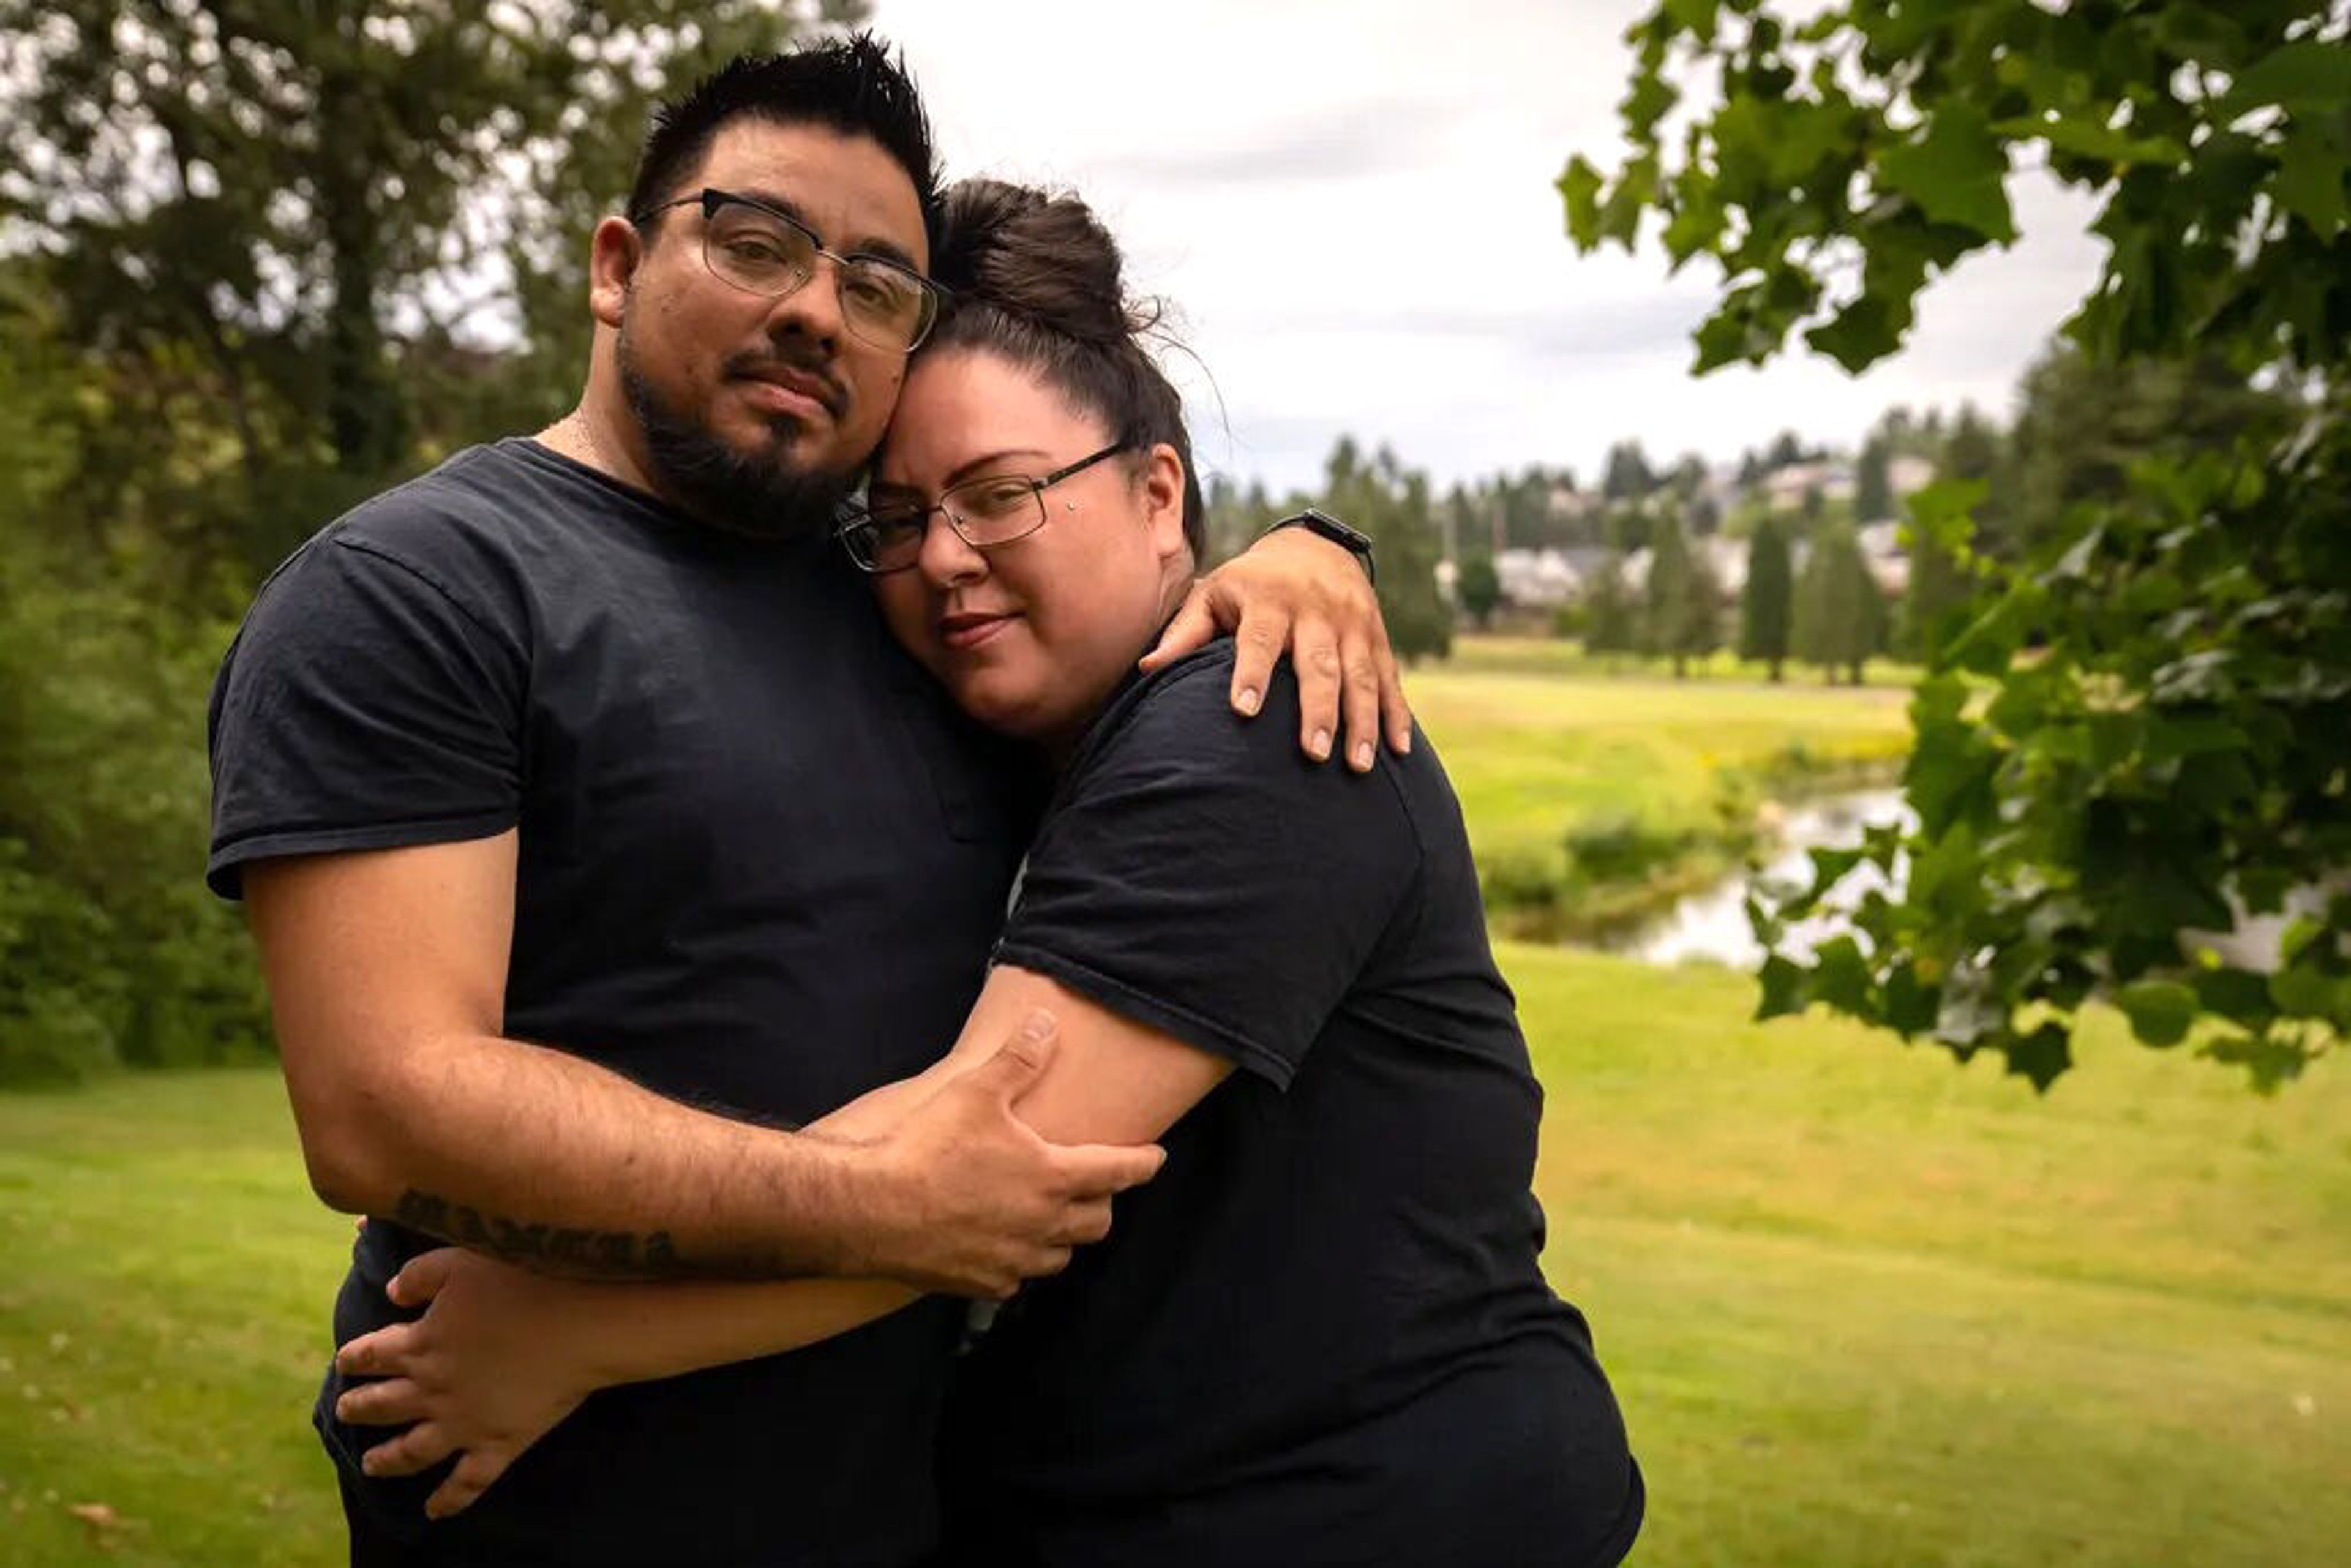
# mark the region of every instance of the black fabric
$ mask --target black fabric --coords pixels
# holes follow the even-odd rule
[[[1129,688],[1087,737],[1032,847],[997,960],[1040,972],[1240,1068],[1167,1134],[1168,1165],[1154,1183],[1123,1197],[1114,1232],[1058,1278],[1029,1285],[960,1364],[944,1453],[956,1560],[999,1563],[1479,1565],[1614,1563],[1629,1546],[1644,1505],[1621,1421],[1580,1314],[1554,1296],[1538,1269],[1543,1221],[1531,1192],[1541,1100],[1508,989],[1492,963],[1470,855],[1452,789],[1425,738],[1364,777],[1304,761],[1287,726],[1238,721],[1228,708],[1231,645],[1222,643]],[[1266,706],[1285,712],[1294,691],[1285,669]]]
[[[721,537],[532,442],[475,448],[348,515],[309,542],[266,584],[224,665],[213,697],[214,887],[234,897],[243,865],[261,857],[469,839],[521,829],[506,1031],[602,1062],[661,1092],[747,1118],[796,1124],[926,1066],[952,1041],[976,993],[1033,802],[1002,753],[968,728],[885,635],[864,585],[831,549]],[[329,1448],[384,1532],[461,1560],[593,1563],[894,1563],[919,1557],[936,1532],[930,1451],[958,1309],[935,1301],[801,1354],[598,1395],[460,1519],[425,1529],[417,1508],[432,1483],[359,1480],[355,1456],[374,1437],[333,1422],[331,1373],[318,1414]],[[381,1287],[426,1239],[382,1222],[366,1229],[334,1313],[338,1343],[395,1318]]]

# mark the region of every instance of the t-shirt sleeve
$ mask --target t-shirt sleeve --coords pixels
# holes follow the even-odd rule
[[[241,867],[261,858],[461,841],[497,834],[518,821],[527,658],[517,639],[430,571],[360,541],[331,534],[313,542],[265,586],[215,678],[209,723],[214,802],[207,883],[225,898],[242,895]]]
[[[1228,661],[1206,660],[1181,667],[1143,695],[1081,758],[1032,847],[996,959],[1046,975],[1117,1012],[1218,1055],[1283,1088],[1396,924],[1416,915],[1422,848],[1385,756],[1369,776],[1306,760],[1297,747],[1295,727],[1273,717],[1241,721],[1227,706]],[[1286,667],[1268,693],[1267,715],[1295,711]]]

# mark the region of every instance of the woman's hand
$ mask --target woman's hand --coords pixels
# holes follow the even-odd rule
[[[415,1425],[366,1451],[361,1465],[369,1476],[413,1475],[458,1454],[458,1463],[424,1505],[428,1518],[445,1518],[471,1505],[528,1449],[605,1382],[576,1325],[594,1316],[574,1311],[600,1284],[545,1278],[458,1248],[429,1251],[410,1261],[388,1288],[392,1301],[404,1307],[430,1303],[423,1318],[356,1338],[338,1352],[337,1366],[344,1375],[381,1379],[348,1388],[337,1403],[337,1417],[353,1426]]]
[[[1237,653],[1229,701],[1245,716],[1257,714],[1277,660],[1288,653],[1299,683],[1301,747],[1319,761],[1330,758],[1343,706],[1348,763],[1361,772],[1371,769],[1381,734],[1399,756],[1411,748],[1411,716],[1377,599],[1360,564],[1346,549],[1301,528],[1279,529],[1196,583],[1142,667],[1152,671],[1204,645],[1220,630],[1235,634]]]

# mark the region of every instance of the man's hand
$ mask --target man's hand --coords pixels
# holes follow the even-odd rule
[[[1015,1102],[1040,1078],[1052,1054],[1056,1036],[1050,1015],[1032,1012],[1013,1037],[979,1065],[946,1077],[867,1150],[885,1176],[886,1207],[874,1213],[862,1252],[842,1272],[886,1276],[928,1290],[993,1299],[1008,1298],[1023,1279],[1055,1273],[1065,1268],[1075,1247],[1101,1239],[1111,1228],[1111,1197],[1155,1176],[1165,1155],[1156,1145],[1051,1145],[1038,1135],[1014,1111]]]
[[[1359,772],[1372,768],[1380,735],[1398,755],[1410,750],[1411,716],[1376,596],[1360,564],[1344,548],[1293,527],[1266,536],[1242,555],[1198,581],[1141,667],[1153,671],[1205,645],[1218,632],[1233,632],[1237,645],[1230,701],[1244,716],[1257,714],[1277,659],[1289,653],[1299,681],[1301,747],[1318,761],[1330,758],[1343,706],[1348,761]]]

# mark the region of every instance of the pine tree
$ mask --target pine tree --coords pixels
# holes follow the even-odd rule
[[[1719,587],[1706,559],[1694,550],[1677,517],[1663,517],[1651,531],[1651,565],[1646,586],[1642,644],[1647,652],[1672,658],[1675,678],[1685,678],[1688,658],[1712,653],[1719,644]]]
[[[1869,572],[1855,534],[1849,525],[1838,524],[1826,527],[1813,542],[1795,594],[1792,643],[1796,656],[1822,667],[1825,681],[1834,681],[1839,668],[1846,670],[1851,685],[1861,684],[1864,662],[1881,646],[1886,615],[1877,585]]]
[[[1769,662],[1771,680],[1776,683],[1783,679],[1783,665],[1790,651],[1793,600],[1792,572],[1790,548],[1784,529],[1778,517],[1767,516],[1760,522],[1750,541],[1748,570],[1741,605],[1740,657]]]

